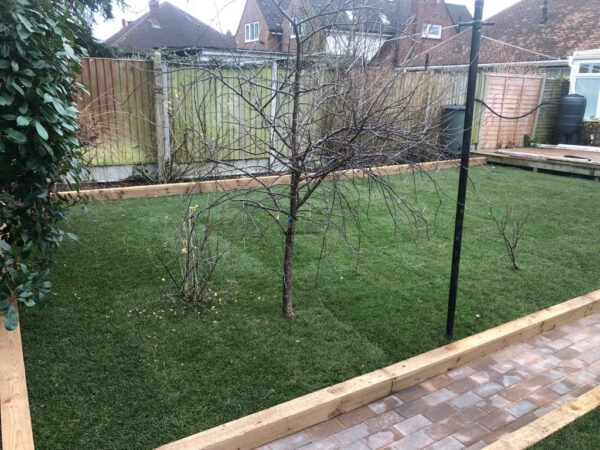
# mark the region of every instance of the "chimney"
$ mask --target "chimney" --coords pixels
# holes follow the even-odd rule
[[[122,21],[122,28],[126,28],[127,26],[127,20],[123,18]]]
[[[149,2],[150,16],[149,20],[153,28],[160,28],[159,13],[159,1],[157,0],[150,0]]]
[[[547,22],[548,14],[548,0],[544,0],[542,8],[542,17],[540,23],[540,24],[544,24]]]

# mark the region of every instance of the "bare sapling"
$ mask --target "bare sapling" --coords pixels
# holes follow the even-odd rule
[[[515,213],[512,206],[507,206],[504,213],[498,217],[495,213],[492,207],[488,208],[488,213],[496,227],[496,234],[501,237],[514,270],[518,271],[522,269],[517,262],[517,253],[518,247],[525,233],[525,227],[529,214],[524,214]]]

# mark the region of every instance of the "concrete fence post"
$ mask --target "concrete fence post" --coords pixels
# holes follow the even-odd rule
[[[162,62],[161,51],[155,51],[153,61],[153,84],[154,86],[153,93],[155,121],[155,144],[157,160],[157,173],[159,182],[164,183],[167,179],[166,169],[168,165],[171,156],[170,151],[170,126],[168,96],[168,79],[167,64]]]
[[[275,145],[276,140],[275,131],[275,123],[277,112],[277,98],[279,86],[278,79],[278,64],[275,59],[272,64],[271,73],[271,95],[272,97],[270,115],[271,125],[269,128],[269,143],[271,147],[269,150],[269,171],[273,171],[273,167],[276,162],[275,153],[273,149]]]

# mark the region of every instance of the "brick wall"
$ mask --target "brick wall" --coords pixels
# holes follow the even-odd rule
[[[437,45],[457,34],[456,28],[452,27],[453,23],[450,15],[443,0],[413,0],[413,12],[416,16],[411,26],[405,32],[414,36],[401,39],[398,46],[398,60],[400,65],[409,56],[414,56],[425,52],[432,47]],[[420,37],[423,24],[429,24],[440,25],[443,27],[441,39],[424,39]]]
[[[245,7],[235,38],[237,48],[244,49],[250,49],[268,51],[281,51],[281,36],[270,32],[266,23],[255,0],[247,0]],[[259,22],[259,40],[254,42],[245,42],[245,24]]]

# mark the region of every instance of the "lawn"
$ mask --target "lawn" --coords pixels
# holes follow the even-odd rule
[[[598,433],[600,425],[600,410],[598,409],[587,414],[573,423],[554,434],[532,447],[533,450],[562,450],[566,449],[573,450],[595,450],[599,448]]]
[[[428,219],[429,231],[418,233],[405,221],[395,230],[379,195],[372,198],[369,220],[362,220],[363,236],[359,259],[333,230],[328,233],[327,255],[316,278],[322,235],[308,232],[299,236],[296,259],[295,302],[297,317],[288,321],[281,317],[279,301],[280,287],[281,238],[265,219],[273,246],[252,232],[242,234],[243,224],[218,230],[228,251],[212,282],[212,304],[206,311],[176,302],[157,258],[171,233],[171,220],[182,216],[186,199],[179,197],[90,203],[88,215],[77,209],[71,213],[69,227],[80,236],[80,243],[69,242],[57,253],[52,276],[55,290],[45,307],[22,311],[23,338],[35,439],[38,448],[100,448],[123,449],[152,448],[445,344],[444,330],[458,171],[448,170],[433,173],[440,194],[426,177],[398,176],[390,179]],[[456,331],[461,338],[571,298],[600,288],[600,244],[595,238],[600,220],[600,184],[593,181],[486,166],[473,168],[467,210]],[[507,205],[529,213],[525,236],[520,245],[520,272],[513,271],[486,211],[491,204],[499,211]],[[349,236],[356,237],[356,229],[349,228]]]

